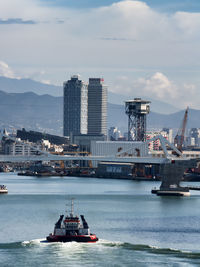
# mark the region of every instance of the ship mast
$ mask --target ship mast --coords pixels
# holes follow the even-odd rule
[[[73,218],[74,208],[74,199],[72,197],[71,202],[71,214],[70,214]]]

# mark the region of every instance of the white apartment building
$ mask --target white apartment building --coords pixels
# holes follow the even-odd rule
[[[12,141],[10,140],[5,142],[5,143],[3,146],[3,148],[4,154],[9,155],[16,155],[27,156],[34,155],[38,153],[42,150],[45,150],[43,145],[41,144],[37,144],[29,142],[21,142],[21,139],[16,139],[16,141]]]

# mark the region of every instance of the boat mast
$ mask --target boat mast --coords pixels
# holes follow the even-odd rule
[[[66,215],[67,217],[67,213],[68,207],[67,209],[67,205],[66,203],[66,208],[65,213],[66,211]]]
[[[74,210],[74,199],[72,197],[71,202],[71,216],[73,216]]]

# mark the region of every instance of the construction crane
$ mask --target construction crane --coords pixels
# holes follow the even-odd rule
[[[174,144],[181,153],[182,151],[183,145],[185,137],[186,123],[187,125],[188,113],[189,107],[187,107],[184,114],[183,120],[179,129],[174,139]]]

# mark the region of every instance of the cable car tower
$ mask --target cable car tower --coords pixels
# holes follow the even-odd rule
[[[125,111],[128,116],[128,140],[131,141],[146,141],[146,115],[149,114],[150,110],[150,101],[143,100],[140,98],[134,98],[134,100],[129,100],[125,102]]]

